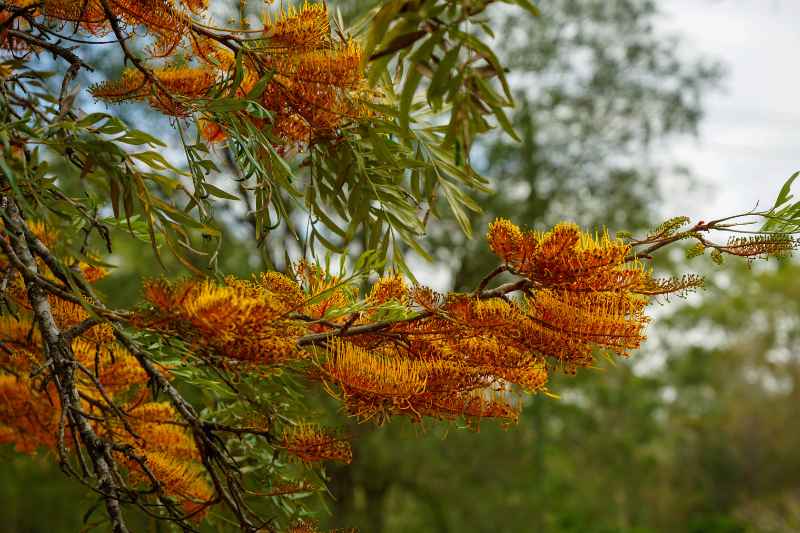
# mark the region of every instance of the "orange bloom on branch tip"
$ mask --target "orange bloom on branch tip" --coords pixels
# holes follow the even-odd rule
[[[201,465],[179,460],[166,453],[158,452],[145,452],[144,458],[145,463],[168,495],[177,498],[183,509],[188,514],[192,514],[194,519],[199,520],[204,516],[205,511],[213,497],[213,490],[204,476]],[[134,482],[140,483],[146,486],[150,484],[149,478],[138,462],[123,457],[123,461],[128,466],[129,475]]]
[[[100,28],[105,25],[106,19],[102,4],[99,0],[45,0],[43,4],[43,14],[50,19],[55,21],[66,22],[80,23],[83,28],[93,33],[101,31]]]
[[[323,367],[325,374],[342,387],[345,395],[352,393],[365,393],[378,395],[403,397],[421,393],[426,387],[426,367],[423,362],[399,357],[390,357],[379,354],[375,354],[341,339],[337,339],[332,342],[332,354]]]
[[[146,78],[142,72],[136,69],[128,68],[123,71],[121,77],[117,80],[107,80],[94,85],[89,88],[90,92],[94,98],[106,100],[112,103],[116,103],[144,98],[149,94],[149,86]]]
[[[18,319],[8,315],[2,315],[0,319],[0,340],[4,349],[0,349],[0,366],[13,370],[18,373],[28,373],[36,366],[41,363],[43,357],[40,332],[31,319],[26,317]]]
[[[523,235],[519,227],[507,219],[499,218],[490,224],[487,234],[487,240],[491,250],[502,259],[506,262],[510,262],[519,260],[523,245]]]
[[[320,48],[330,39],[330,27],[328,11],[326,3],[311,3],[306,0],[298,10],[291,5],[287,10],[281,10],[273,22],[268,15],[264,23],[264,34],[276,48],[284,48],[289,51]]]
[[[73,340],[72,347],[76,360],[89,369],[108,392],[112,394],[125,391],[133,387],[147,384],[149,379],[147,374],[135,358],[122,346],[116,343],[99,344],[80,337]],[[76,377],[92,389],[95,385],[93,381],[82,373],[78,373]]]
[[[349,442],[336,436],[331,432],[325,430],[314,424],[300,424],[285,431],[281,443],[281,447],[305,463],[310,463],[328,460],[332,460],[348,464],[352,461],[352,452]]]
[[[631,245],[619,239],[611,239],[606,231],[593,236],[581,231],[576,225],[569,223],[558,224],[548,232],[523,232],[515,225],[506,219],[497,219],[490,226],[487,236],[491,248],[512,271],[531,280],[537,286],[575,292],[611,292],[620,291],[648,295],[679,293],[702,286],[702,278],[696,275],[654,281],[651,270],[637,261],[630,261]]]
[[[649,319],[643,314],[643,303],[632,301],[626,297],[609,296],[602,293],[571,293],[564,291],[553,291],[544,289],[536,292],[534,296],[528,299],[528,313],[538,324],[572,338],[612,350],[620,355],[626,355],[628,351],[639,347],[645,338],[643,331]]]
[[[307,331],[301,323],[282,317],[298,308],[299,288],[284,276],[263,276],[250,281],[229,278],[221,285],[213,281],[190,280],[174,284],[151,280],[145,284],[145,296],[156,308],[153,313],[142,313],[136,319],[144,325],[158,330],[179,332],[199,352],[245,363],[265,365],[278,364],[300,359],[306,356],[296,345],[297,338]]]
[[[154,87],[152,81],[137,69],[130,68],[125,70],[119,80],[101,82],[91,87],[90,91],[95,98],[106,100],[113,103],[142,99],[147,97],[151,106],[167,115],[178,116],[188,116],[188,110],[181,99],[197,99],[205,96],[211,87],[217,80],[217,74],[214,70],[207,68],[170,67],[153,70],[152,74],[161,86]]]
[[[372,287],[368,299],[372,302],[379,304],[385,303],[391,300],[395,300],[401,303],[405,303],[408,298],[408,289],[403,278],[396,273],[395,275],[384,277],[378,280]]]
[[[177,459],[200,462],[201,458],[194,440],[189,432],[180,423],[180,417],[171,404],[164,402],[148,402],[131,409],[128,413],[131,426],[141,439],[131,440],[131,444],[145,451],[160,451]]]

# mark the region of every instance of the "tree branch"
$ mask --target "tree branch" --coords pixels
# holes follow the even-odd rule
[[[25,239],[24,224],[15,201],[8,201],[5,218],[9,232],[13,236],[12,245],[16,256],[22,264],[20,271],[24,278],[28,296],[46,348],[48,357],[52,362],[52,369],[59,395],[62,411],[72,420],[82,443],[89,454],[98,483],[114,533],[128,533],[120,504],[120,489],[113,475],[113,461],[108,446],[98,437],[87,418],[80,410],[81,400],[76,386],[74,373],[76,360],[69,344],[61,334],[53,316],[47,294],[40,284],[36,262]]]

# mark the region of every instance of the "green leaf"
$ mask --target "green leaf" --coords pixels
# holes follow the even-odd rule
[[[410,120],[410,111],[414,97],[422,76],[422,70],[416,66],[428,59],[432,53],[435,46],[444,38],[445,32],[442,30],[438,30],[425,40],[409,59],[412,66],[408,71],[406,78],[400,97],[400,124],[403,129],[408,129]]]
[[[22,203],[23,207],[30,211],[31,207],[19,189],[15,174],[12,170],[8,165],[4,157],[0,157],[0,169],[2,169],[12,187],[16,195],[16,199]]]
[[[451,211],[455,217],[465,235],[470,239],[472,236],[472,231],[470,219],[464,209],[464,205],[461,199],[464,195],[454,185],[444,180],[441,180],[442,189]]]
[[[791,199],[793,197],[790,193],[792,185],[796,178],[800,175],[800,171],[793,174],[784,184],[781,189],[773,207],[773,209],[776,209]]]
[[[161,170],[168,169],[183,175],[189,175],[175,167],[164,158],[164,156],[157,152],[152,151],[130,154],[132,158],[139,160],[146,164],[151,168],[157,170]]]
[[[139,145],[148,144],[156,146],[164,147],[168,146],[164,142],[153,136],[139,130],[128,130],[125,135],[113,140],[131,145]]]
[[[400,124],[404,129],[408,129],[410,120],[410,111],[412,102],[421,78],[421,74],[416,68],[411,68],[408,73],[401,93],[400,102]]]
[[[378,44],[382,42],[387,33],[390,24],[395,18],[397,13],[404,4],[403,0],[394,0],[386,3],[375,15],[372,20],[364,48],[364,53],[366,57],[370,57]]]
[[[246,97],[249,100],[256,100],[260,98],[264,92],[274,76],[274,72],[269,72],[261,77],[247,94]]]
[[[507,3],[514,4],[524,9],[534,16],[537,17],[541,16],[541,12],[537,6],[529,0],[507,0]]]
[[[121,193],[121,185],[118,177],[114,175],[110,175],[109,178],[110,194],[113,211],[115,218],[119,219],[120,215],[119,201]]]
[[[130,219],[134,213],[134,201],[132,189],[127,183],[123,193],[123,206],[125,214],[126,219]]]
[[[509,102],[513,100],[510,88],[504,74],[504,69],[500,61],[490,47],[472,35],[457,30],[451,29],[451,33],[463,43],[483,57],[492,67],[497,74]]]
[[[248,101],[240,98],[231,97],[229,98],[222,98],[208,102],[207,109],[209,112],[221,114],[229,113],[233,113],[244,110],[248,107]]]
[[[371,128],[366,128],[367,135],[371,145],[372,145],[375,155],[381,162],[394,167],[396,164],[395,159],[384,138],[378,134]]]
[[[513,139],[518,142],[522,142],[521,138],[518,135],[514,129],[512,124],[501,107],[497,106],[498,107],[492,107],[494,114],[497,119],[499,124],[504,131]]]
[[[204,183],[203,186],[206,191],[211,195],[219,198],[237,201],[241,199],[237,196],[227,192],[209,183]]]
[[[76,122],[76,126],[83,128],[88,128],[100,121],[104,119],[109,117],[109,115],[101,112],[91,113],[85,116]]]
[[[450,75],[453,67],[459,55],[461,49],[460,45],[451,48],[440,61],[428,87],[427,96],[429,103],[436,109],[441,108],[442,97],[452,79]]]
[[[381,55],[391,55],[397,51],[402,50],[410,46],[428,33],[424,30],[418,30],[402,34],[395,37],[388,43],[384,49],[377,53]]]

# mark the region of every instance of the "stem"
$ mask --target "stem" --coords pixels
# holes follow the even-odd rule
[[[52,363],[52,372],[57,388],[62,409],[77,433],[90,458],[114,533],[128,533],[120,505],[119,488],[113,474],[113,462],[108,445],[98,437],[88,419],[80,410],[81,402],[74,376],[76,360],[70,346],[62,335],[54,319],[47,294],[38,279],[36,262],[26,241],[23,228],[24,224],[15,201],[9,201],[6,216],[11,244],[16,255],[24,267],[20,271],[24,278],[28,296],[37,322],[39,326],[48,357]]]

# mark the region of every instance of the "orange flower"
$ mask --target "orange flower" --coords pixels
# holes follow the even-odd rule
[[[274,22],[268,18],[264,25],[264,33],[274,48],[281,48],[291,51],[306,49],[315,49],[324,45],[329,38],[330,28],[327,7],[325,3],[311,3],[306,0],[300,8],[296,10],[292,5],[286,10],[280,11]]]
[[[408,291],[405,282],[401,276],[396,274],[379,279],[372,287],[368,300],[375,303],[380,304],[385,303],[391,300],[395,300],[401,303],[405,303],[408,297]]]
[[[288,452],[306,463],[317,462],[327,460],[333,460],[349,464],[352,460],[352,450],[348,442],[313,424],[300,424],[285,431],[280,445]]]
[[[45,392],[38,392],[34,390],[32,384],[28,379],[5,375],[0,375],[0,442],[14,443],[17,451],[24,453],[34,453],[38,447],[53,448],[56,443],[58,424],[57,397],[51,392],[52,387]]]
[[[196,464],[179,460],[167,453],[157,452],[146,452],[144,455],[146,464],[167,494],[177,498],[187,514],[192,514],[196,520],[200,520],[213,497],[213,490],[206,479],[200,466]],[[149,479],[139,464],[131,459],[123,459],[129,469],[129,475],[134,482],[149,484]]]
[[[145,286],[145,298],[156,307],[155,313],[138,317],[142,324],[164,331],[180,331],[197,349],[232,360],[265,365],[283,363],[306,356],[296,345],[296,339],[306,331],[301,322],[281,318],[286,314],[296,310],[301,297],[300,289],[285,277],[265,276],[253,282],[228,278],[223,286],[211,281],[187,281],[173,285],[157,281],[148,282]]]

